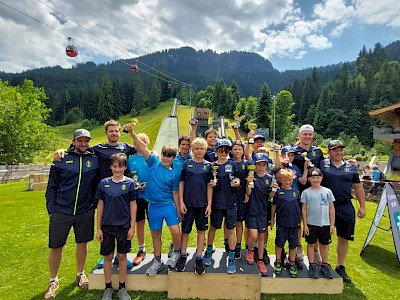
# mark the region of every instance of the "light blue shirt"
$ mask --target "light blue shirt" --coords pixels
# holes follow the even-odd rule
[[[332,191],[328,188],[322,187],[317,190],[308,188],[302,192],[301,197],[301,203],[305,203],[307,206],[307,224],[321,227],[324,226],[329,226],[330,224],[329,207],[331,202],[335,201]]]

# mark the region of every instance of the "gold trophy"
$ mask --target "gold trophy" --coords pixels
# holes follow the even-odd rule
[[[233,110],[234,120],[233,128],[238,129],[240,127],[240,123],[239,118],[240,111],[236,110],[234,112]]]
[[[301,155],[304,159],[306,161],[310,161],[310,160],[307,156],[307,152],[303,152],[302,154],[301,152]],[[314,166],[311,162],[310,165],[307,167],[311,168],[314,167]]]
[[[219,168],[219,166],[215,165],[210,167],[212,168],[213,181],[213,186],[216,186],[217,182],[217,171]]]
[[[248,164],[247,169],[249,172],[249,174],[247,175],[254,177],[254,171],[256,167],[255,165],[249,165]],[[248,181],[248,183],[247,187],[252,189],[253,187],[254,189],[254,181]]]
[[[135,182],[135,188],[136,190],[139,189],[140,185],[138,177],[137,171],[132,171],[131,174],[132,174],[132,178]]]
[[[132,118],[130,119],[128,124],[129,124],[134,127],[138,125],[139,124],[139,120],[136,118]],[[126,133],[128,133],[128,130],[127,132],[126,126],[127,124],[123,126],[122,131]]]
[[[250,133],[253,137],[255,133],[255,131],[257,128],[257,124],[253,123],[250,123],[249,122],[248,127],[250,130],[249,135]],[[254,138],[250,138],[249,140],[249,144],[254,144]]]

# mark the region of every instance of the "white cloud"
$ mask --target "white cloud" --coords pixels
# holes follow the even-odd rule
[[[326,36],[312,34],[312,35],[307,36],[306,39],[307,42],[310,47],[317,50],[322,50],[333,47],[332,46],[332,44]]]
[[[372,0],[355,0],[355,5],[357,12],[358,16],[368,24],[378,24],[387,25],[391,27],[400,27],[400,14],[399,16],[400,8],[400,2],[397,0],[378,0],[380,1]]]

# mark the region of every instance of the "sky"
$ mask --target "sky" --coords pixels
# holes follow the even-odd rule
[[[0,71],[9,72],[20,72],[30,69],[59,65],[64,68],[69,68],[76,64],[91,61],[101,63],[121,59],[132,58],[162,50],[187,46],[200,50],[210,49],[219,53],[233,50],[254,52],[269,60],[278,71],[302,69],[329,65],[355,60],[363,46],[371,50],[378,41],[384,46],[400,39],[400,0],[327,0],[323,1],[307,0],[96,0],[0,0],[0,24],[1,28],[0,49]],[[76,58],[70,58],[64,54],[68,36],[72,37],[74,45],[78,48],[79,54]]]

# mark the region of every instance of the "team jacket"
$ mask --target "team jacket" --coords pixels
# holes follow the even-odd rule
[[[49,214],[58,212],[69,215],[77,215],[82,214],[94,208],[95,208],[95,194],[99,181],[99,162],[97,157],[92,150],[82,154],[75,153],[70,147],[67,152],[64,158],[59,161],[54,161],[51,167],[50,171],[48,184],[45,196],[47,210]]]

